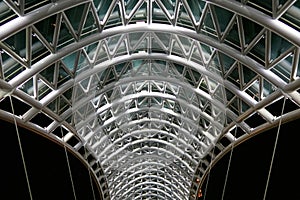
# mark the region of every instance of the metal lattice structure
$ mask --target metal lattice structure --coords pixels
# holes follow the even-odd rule
[[[10,95],[16,104],[21,104],[22,108],[14,112],[1,107],[0,116],[6,120],[16,119],[17,123],[63,145],[82,158],[98,181],[104,199],[138,199],[142,198],[169,199],[195,199],[209,168],[221,158],[230,148],[267,129],[278,125],[279,121],[285,122],[300,117],[300,97],[299,92],[300,2],[295,0],[278,1],[240,0],[93,0],[16,0],[2,0],[0,6],[0,99],[5,102]],[[286,109],[282,116],[274,107],[285,98],[291,109]]]

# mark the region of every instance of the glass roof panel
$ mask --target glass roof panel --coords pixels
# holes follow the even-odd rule
[[[11,7],[10,7],[3,1],[1,1],[0,4],[0,25],[2,25],[11,20],[12,20],[17,17],[17,14],[13,11]]]
[[[284,21],[284,22],[289,24],[293,27],[298,30],[300,30],[300,21],[298,15],[299,17],[300,7],[300,2],[298,1],[297,1],[287,10],[288,11],[284,13],[282,17],[282,21]]]

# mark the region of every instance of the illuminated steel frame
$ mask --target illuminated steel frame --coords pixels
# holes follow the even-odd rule
[[[242,0],[238,1],[228,0],[81,0],[51,1],[21,0],[15,1],[5,0],[0,3],[0,104],[11,96],[16,104],[24,106],[14,113],[7,109],[0,109],[0,118],[12,121],[15,116],[17,123],[66,147],[81,158],[98,181],[103,199],[134,199],[154,197],[158,199],[196,199],[204,179],[211,167],[234,146],[267,129],[277,126],[280,121],[284,123],[300,116],[299,76],[300,18],[300,3],[295,0],[275,1],[271,4],[260,1]],[[282,116],[274,109],[285,98],[292,109],[285,110]]]

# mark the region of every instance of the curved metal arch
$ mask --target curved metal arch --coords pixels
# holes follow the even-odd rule
[[[140,194],[135,198],[133,199],[144,198],[148,198],[146,197],[151,198],[155,198],[163,200],[167,199],[159,194],[155,194],[149,193],[151,194]]]
[[[170,98],[165,96],[167,95],[156,95],[160,93],[150,92],[146,92],[143,94],[139,93],[138,95],[132,95],[126,100],[137,100],[137,98],[142,97],[158,97],[165,98],[167,100],[172,100],[175,98]],[[219,129],[223,127],[221,124],[210,117],[205,112],[201,111],[201,116],[210,121],[215,127],[219,128]],[[183,106],[187,106],[188,108],[192,108],[195,106],[188,106],[188,103],[181,100],[177,98],[176,101],[177,101]],[[97,114],[101,114],[102,112],[111,110],[109,105],[109,107],[104,110],[101,109],[97,110]],[[170,114],[173,110],[168,108],[164,108],[162,105],[160,109],[165,110],[171,110],[167,113]],[[181,116],[185,117],[183,118],[185,119],[193,121],[193,119],[191,119],[183,114]],[[198,111],[200,110],[198,109],[194,109]],[[119,115],[114,115],[115,117]],[[176,115],[175,113],[172,115]],[[127,114],[127,111],[126,113],[123,114]],[[154,96],[149,96],[152,95]],[[115,106],[117,105],[112,105]],[[102,124],[105,125],[107,124]],[[158,107],[157,109],[159,109]]]
[[[159,200],[165,200],[166,198],[159,194],[155,194],[149,193],[151,194],[137,194],[139,195],[135,198],[133,199],[135,200],[141,198],[148,198],[146,197],[150,198],[148,197],[152,198],[150,197],[155,198],[157,198]]]
[[[258,23],[264,27],[278,34],[291,42],[296,46],[300,47],[300,36],[298,31],[280,21],[269,16],[251,7],[241,3],[237,1],[212,0],[204,0],[209,4],[213,4],[217,6],[219,6],[230,11],[234,13],[236,13],[253,21],[254,22]]]
[[[205,35],[196,33],[193,31],[184,28],[158,24],[152,25],[137,24],[133,24],[125,27],[112,28],[108,30],[104,30],[101,34],[95,34],[87,37],[75,43],[73,43],[68,46],[63,48],[54,54],[48,56],[34,64],[31,68],[21,73],[9,82],[12,88],[16,88],[17,87],[24,82],[29,78],[47,67],[51,64],[68,55],[73,52],[75,52],[81,48],[82,48],[105,38],[115,35],[126,34],[124,33],[135,32],[147,31],[154,32],[164,32],[174,34],[184,35],[200,42],[204,43],[221,51],[231,57],[247,66],[257,73],[261,75],[279,88],[283,89],[282,88],[287,85],[286,83],[255,61],[229,46]],[[128,59],[135,59],[133,55],[127,55]],[[216,76],[211,73],[209,77],[213,78]],[[90,73],[94,73],[96,71],[91,70]],[[171,60],[176,60],[174,56]],[[187,64],[192,61],[184,63]],[[98,68],[96,64],[95,69]],[[218,79],[222,80],[219,76]],[[147,56],[153,56],[152,54]],[[168,55],[167,57],[172,57]]]
[[[112,120],[108,121],[110,122],[104,121],[108,123],[104,123],[101,127],[102,128],[107,125],[114,122],[116,120],[121,118],[122,117],[126,116],[128,114],[137,113],[141,111],[148,111],[150,110],[162,113],[162,114],[166,113],[162,111],[167,111],[167,109],[160,109],[156,108],[152,107],[154,108],[135,108],[129,109],[125,112],[120,114],[117,116],[116,116],[114,120]],[[167,113],[175,117],[177,117],[181,119],[179,120],[183,120],[189,124],[190,124],[195,127],[198,127],[197,123],[196,125],[192,120],[188,119],[185,118],[187,117],[182,118],[182,116],[172,111],[167,112]],[[163,121],[165,121],[162,119],[157,119]],[[196,139],[193,135],[191,136],[195,139]],[[141,122],[139,119],[138,122]]]
[[[264,99],[258,104],[252,105],[256,108],[254,110],[253,108],[253,113],[256,109],[257,110],[267,104],[264,104],[269,102],[271,101],[267,99],[271,97],[267,97]],[[65,91],[66,91],[68,87],[71,87],[72,85],[72,81],[67,83],[69,84],[67,85],[70,85],[60,92]],[[230,87],[230,88],[235,90],[232,91],[236,91],[235,94],[239,94],[242,92],[238,92],[237,89],[234,88],[236,87]],[[55,91],[51,94],[53,94],[55,95],[51,97],[54,98],[56,97],[54,96],[58,93]],[[10,86],[6,86],[8,85],[4,83],[3,85],[8,87],[9,88],[13,88]],[[242,97],[245,95],[237,95],[239,96],[243,99],[246,97]],[[125,59],[129,59],[130,57],[129,55],[128,58],[123,58]],[[250,100],[253,98],[245,98]],[[226,86],[230,86],[231,85],[230,83]],[[49,100],[46,101],[49,102]],[[143,57],[138,57],[141,58]],[[266,102],[264,103],[261,102]],[[256,106],[259,105],[261,106]],[[239,121],[241,120],[236,120]],[[226,81],[225,82],[226,84]]]
[[[124,78],[121,80],[114,82],[113,82],[108,85],[103,89],[96,92],[105,94],[105,92],[112,90],[116,87],[120,86],[123,84],[129,84],[133,82],[142,81],[163,81],[167,83],[170,83],[174,85],[177,85],[183,88],[188,88],[193,92],[211,102],[217,107],[220,109],[225,111],[224,105],[222,107],[221,103],[212,98],[210,94],[206,93],[199,89],[196,89],[191,87],[187,84],[183,83],[184,82],[177,83],[175,79],[166,77],[150,76],[144,76],[140,77],[136,77]],[[77,103],[73,105],[76,110],[81,104],[85,104],[89,101],[96,97],[94,93],[89,93],[91,94],[87,94],[86,98],[79,101],[81,103]],[[70,89],[72,85],[68,83],[68,88]],[[52,99],[56,98],[53,95],[51,99]],[[50,102],[49,100],[46,102]],[[79,83],[79,82],[80,81],[76,82]]]
[[[252,98],[244,98],[244,97],[242,99],[249,100]],[[55,54],[56,56],[59,54]],[[19,76],[20,79],[19,80],[23,78],[21,78]],[[222,47],[222,44],[220,44],[221,45]],[[46,63],[48,62],[43,62]],[[48,63],[49,64],[52,62]],[[26,72],[28,71],[27,69]],[[69,49],[71,49],[70,47]],[[237,53],[236,51],[235,53]],[[256,62],[255,64],[257,64]],[[261,67],[260,69],[262,69]],[[26,77],[22,77],[24,78]],[[276,85],[278,85],[277,83]],[[196,36],[195,35],[195,37],[196,37]],[[70,44],[70,46],[71,46],[71,45]],[[76,45],[75,44],[75,46],[76,46]],[[225,45],[223,45],[223,46],[224,46]],[[228,49],[228,48],[227,47],[227,49]],[[235,51],[235,50],[234,49],[234,51]],[[71,52],[71,51],[70,50],[70,52]],[[67,54],[66,53],[66,55],[67,55]],[[59,57],[60,57],[60,56],[59,55]],[[41,64],[42,64],[42,63],[41,62]],[[270,74],[270,73],[269,72],[269,74]],[[21,75],[20,74],[20,76],[21,76]],[[23,76],[23,75],[22,74],[22,76]]]
[[[147,188],[148,191],[151,192],[149,191],[160,193],[162,194],[158,196],[161,196],[161,198],[166,199],[166,197],[169,197],[171,199],[173,198],[170,196],[171,195],[165,192],[160,189],[155,188],[151,187],[153,188]],[[125,197],[126,198],[130,198],[136,193],[131,193],[131,194]],[[139,192],[143,192],[143,189],[139,188],[141,189],[137,189],[134,191]],[[140,196],[147,196],[148,198],[149,194],[147,194],[141,195],[143,194],[139,195]],[[156,198],[158,195],[159,194],[155,194]],[[139,184],[141,186],[145,184]],[[135,197],[134,199],[136,199]]]
[[[206,4],[212,4],[216,5],[243,16],[255,22],[259,23],[263,26],[274,32],[284,37],[293,43],[300,48],[300,38],[298,32],[292,28],[280,21],[272,18],[253,8],[244,4],[237,2],[226,1],[220,0],[206,0]],[[33,12],[17,18],[1,26],[0,40],[4,40],[4,39],[25,28],[41,20],[57,13],[66,9],[68,9],[84,3],[91,3],[91,0],[73,0],[72,2],[60,1],[54,3],[56,4],[49,4],[40,8],[38,12]],[[187,6],[186,2],[184,6]]]
[[[147,181],[146,182],[140,183],[135,184],[132,188],[131,186],[130,189],[123,193],[120,197],[123,197],[124,196],[132,190],[136,191],[132,193],[126,198],[133,196],[132,195],[138,191],[142,190],[144,189],[136,189],[137,187],[146,185],[150,184],[153,185],[160,186],[167,189],[169,191],[164,185],[157,182]],[[156,188],[150,187],[152,188],[147,188],[147,191],[152,191],[152,190],[154,191],[163,193],[163,194],[171,199],[173,199],[171,195],[171,194],[168,193],[168,192],[158,188]],[[180,199],[176,193],[171,193],[173,194]]]
[[[113,87],[121,86],[123,84],[128,84],[132,82],[149,80],[166,81],[164,82],[175,84],[184,88],[189,88],[190,86],[189,85],[182,82],[178,83],[177,84],[175,79],[164,77],[166,78],[155,76],[144,76],[142,77],[135,77],[125,78],[120,81],[110,83],[105,89],[101,90],[100,90],[96,93],[104,93],[109,90],[113,90],[112,86]],[[211,102],[214,105],[220,109],[225,111],[224,105],[221,105],[221,103],[214,99],[208,94],[204,92],[199,89],[190,88],[191,90],[192,91]],[[95,98],[95,94],[91,93],[90,95],[86,96],[86,98],[81,100],[78,102],[74,104],[73,109],[75,110],[79,108],[79,106],[85,105],[88,102],[94,98]],[[131,99],[130,95],[128,95],[121,98],[125,100],[130,97]],[[102,111],[104,109],[108,109],[107,105],[106,107],[101,108],[98,110]],[[109,107],[113,106],[110,103]],[[211,118],[208,115],[207,118]],[[85,122],[81,122],[82,125]],[[122,100],[118,100],[117,102],[121,101]],[[225,112],[229,112],[228,110]],[[191,106],[195,107],[192,105],[191,105]],[[233,115],[233,114],[234,113],[230,114]]]
[[[71,85],[70,83],[69,85]]]
[[[135,77],[125,78],[120,81],[113,82],[109,84],[107,88],[96,92],[104,96],[108,91],[113,91],[114,89],[123,85],[127,85],[131,84],[135,85],[138,83],[146,82],[157,81],[162,82],[165,84],[172,84],[177,86],[183,89],[190,90],[191,93],[194,93],[204,98],[210,102],[214,105],[219,109],[224,109],[224,106],[220,107],[220,102],[212,98],[210,94],[204,92],[199,89],[196,89],[183,82],[179,83],[176,83],[176,80],[172,78],[153,76],[145,76],[140,77]],[[112,100],[113,101],[108,101],[107,105],[97,109],[97,113],[100,113],[110,108],[114,105],[121,104],[128,100],[136,99],[138,97],[145,97],[149,96],[158,97],[165,99],[177,101],[177,102],[198,112],[206,118],[206,119],[211,120],[212,116],[209,116],[198,107],[196,105],[187,103],[184,99],[181,99],[179,95],[162,92],[144,91],[136,91],[135,93],[129,94],[123,94],[121,98]],[[78,109],[77,105],[78,106],[86,103],[94,98],[95,94],[91,94],[90,96],[87,96],[87,100],[80,101],[74,105],[75,109]],[[220,126],[216,121],[215,125]],[[159,85],[160,83],[155,82]],[[200,107],[200,99],[199,102]]]
[[[182,179],[182,182],[185,183],[186,181],[188,181],[183,179],[192,175],[189,174],[185,171],[178,170],[178,171],[173,170],[170,166],[170,163],[172,163],[172,166],[177,168],[180,169],[180,165],[179,167],[176,163],[171,162],[167,159],[163,157],[158,157],[160,156],[153,155],[149,157],[148,155],[144,155],[143,158],[144,159],[153,159],[155,158],[159,160],[164,161],[167,163],[163,164],[156,162],[148,162],[150,161],[135,164],[135,165],[130,166],[130,164],[131,163],[127,162],[121,167],[126,168],[126,171],[123,170],[117,177],[121,178],[126,172],[134,169],[135,168],[142,166],[146,166],[152,164],[156,166],[160,166],[163,168],[165,168],[174,173],[176,173],[177,177]],[[141,159],[141,157],[135,157],[130,160],[133,161]],[[116,177],[114,174],[118,172],[114,170],[110,176],[112,176]],[[178,172],[179,171],[184,172],[182,173],[186,175],[185,176],[181,176]]]
[[[189,131],[183,128],[179,125],[174,123],[171,123],[170,121],[162,119],[157,119],[153,118],[151,119],[144,119],[132,121],[123,126],[119,127],[122,128],[126,127],[124,128],[135,126],[139,124],[140,123],[149,123],[151,122],[163,124],[167,125],[181,132],[187,136],[189,136],[193,139],[200,143],[202,142],[200,140],[199,142],[199,138],[196,138],[195,135],[189,133]],[[207,146],[203,143],[203,146]]]
[[[217,76],[214,74],[210,72],[202,66],[194,62],[190,61],[186,62],[186,60],[182,58],[176,56],[168,55],[157,53],[145,54],[147,53],[137,53],[139,54],[134,54],[125,56],[121,56],[117,58],[110,60],[109,59],[109,63],[104,62],[100,64],[95,66],[95,68],[85,73],[84,74],[82,78],[79,74],[78,79],[80,79],[75,81],[78,82],[80,81],[78,80],[82,80],[90,75],[97,73],[99,71],[98,67],[101,68],[105,66],[111,65],[115,65],[123,62],[118,59],[122,60],[127,61],[139,59],[158,59],[181,64],[185,66],[188,66],[195,69],[200,72],[204,75],[222,84],[236,95],[246,101],[249,105],[254,106],[256,103],[248,94],[243,91],[239,90],[238,88],[228,81],[223,79],[219,76]],[[217,102],[212,99],[210,99],[215,105],[222,109],[224,106]],[[203,97],[208,98],[207,96],[203,96]],[[143,79],[142,77],[139,79]],[[204,93],[199,93],[202,94]]]
[[[185,148],[194,149],[194,147],[181,138],[178,137],[171,133],[164,130],[156,129],[152,128],[146,128],[148,129],[137,130],[133,131],[129,133],[129,132],[125,134],[121,137],[115,140],[100,153],[99,156],[100,157],[108,151],[114,144],[124,140],[126,140],[126,138],[140,134],[143,134],[144,132],[149,133],[153,133],[151,132],[162,134],[166,136],[170,137],[174,140],[177,141],[185,146]],[[191,152],[194,153],[199,156],[200,159],[201,155],[200,152],[196,151]],[[95,144],[91,147],[96,149],[98,144]],[[136,122],[139,123],[141,122]],[[151,121],[153,121],[152,119]],[[187,131],[186,132],[187,134]]]
[[[115,106],[121,104],[123,105],[126,101],[133,100],[131,101],[138,99],[136,98],[151,97],[158,97],[163,99],[164,100],[172,100],[178,103],[186,108],[192,109],[193,111],[197,112],[206,119],[212,122],[216,127],[221,128],[221,125],[217,122],[213,121],[212,116],[210,116],[199,108],[194,105],[189,103],[184,100],[179,98],[176,96],[159,92],[139,92],[138,94],[136,93],[129,95],[124,96],[121,98],[115,101],[110,102],[107,106],[99,108],[98,107],[97,113],[101,113],[105,111],[111,110],[113,106]]]
[[[17,89],[13,89],[13,91],[11,95],[17,97],[15,98],[21,99],[25,102],[32,107],[32,108],[25,113],[22,117],[22,121],[23,119],[24,123],[28,123],[31,118],[36,114],[41,111],[42,111],[49,117],[57,122],[56,126],[51,129],[45,128],[45,129],[48,134],[60,125],[62,125],[68,128],[70,131],[71,132],[75,134],[76,131],[75,130],[70,124],[65,121],[65,117],[63,115],[61,116],[58,115],[51,110],[45,106],[44,102],[39,101],[29,96],[23,92]],[[57,92],[54,92],[53,94],[53,98],[56,98]],[[65,88],[60,88],[63,89],[58,91],[64,91]],[[0,81],[1,83],[1,79]]]
[[[253,105],[254,107],[249,109],[253,110],[251,111],[253,112],[257,110],[259,111],[259,108],[261,108],[271,101],[269,98],[271,97],[268,97],[266,98],[260,102],[257,103]],[[247,115],[243,115],[243,119],[244,118],[248,115],[249,116],[251,112],[246,112],[248,113]],[[280,94],[278,93],[277,93],[278,97],[277,95],[278,98]],[[274,99],[274,96],[271,95],[273,99]],[[238,119],[238,121],[241,121],[241,119]],[[252,99],[250,98],[249,98],[250,100]],[[270,121],[272,120],[271,118]],[[245,130],[247,130],[246,128]]]
[[[222,82],[223,80],[207,70],[202,66],[196,63],[190,61],[186,63],[186,59],[181,58],[177,56],[168,55],[157,53],[153,53],[149,54],[141,52],[135,53],[130,55],[120,56],[107,61],[105,61],[97,65],[92,69],[82,74],[79,74],[75,79],[75,84],[76,84],[90,76],[104,70],[108,66],[112,66],[126,62],[133,61],[138,59],[157,60],[161,60],[175,63],[180,64],[184,66],[187,66],[196,70],[206,76],[218,82]],[[134,81],[149,79],[148,77],[130,77],[130,79],[124,78],[113,84],[107,85],[102,91],[109,90],[113,86],[121,85],[121,84]],[[187,84],[180,82],[172,81],[173,79],[166,77],[164,77],[172,83],[179,85],[183,87],[188,87],[192,88]],[[221,108],[224,107],[216,102],[211,98],[204,94],[205,93],[197,92],[200,94],[205,98],[206,98],[213,102]],[[162,80],[157,76],[151,76],[151,79],[156,80]],[[231,87],[235,94],[234,86]],[[228,86],[233,84],[229,83],[228,82]]]
[[[170,173],[166,173],[160,169],[147,169],[146,171],[149,172],[153,171],[154,172],[159,172],[167,176],[173,181],[181,187],[181,190],[177,190],[183,195],[184,194],[188,194],[189,192],[186,187],[182,184],[185,180],[181,179],[177,179],[173,176],[170,175]],[[145,172],[145,168],[140,170],[138,170],[128,176],[127,178],[130,179],[131,176],[135,176],[137,174],[141,174],[139,173]],[[115,190],[120,187],[122,182],[121,182],[112,188]],[[118,176],[112,181],[115,182],[117,181],[121,178]],[[171,170],[168,168],[163,168],[166,170]],[[177,176],[179,177],[177,178],[183,178],[181,177]],[[174,172],[172,169],[171,172]],[[120,188],[118,191],[121,190]],[[166,180],[165,178],[164,180]],[[126,184],[125,182],[124,184]]]
[[[134,54],[122,56],[112,59],[107,62],[103,62],[98,64],[92,69],[84,73],[81,77],[81,74],[78,75],[76,82],[84,79],[90,75],[97,73],[99,71],[103,70],[103,67],[119,64],[126,60],[129,61],[139,59],[165,60],[166,61],[180,64],[184,66],[188,66],[200,72],[204,75],[217,82],[222,84],[236,95],[243,99],[250,105],[254,106],[256,103],[248,94],[240,90],[230,82],[224,79],[220,76],[212,73],[199,64],[189,60],[188,63],[185,58],[182,58],[177,56],[158,53],[152,53],[150,54],[141,52],[141,53]],[[257,68],[257,70],[261,70],[265,72],[261,74],[271,75],[264,77],[269,80],[273,79],[274,82],[270,81],[273,83],[277,83],[276,86],[283,88],[287,86],[287,84],[277,77],[274,80],[274,74],[265,69],[257,63],[256,64],[254,60],[252,63],[253,67]],[[246,61],[243,63],[247,66],[246,62],[251,60],[240,54],[241,56],[247,58],[242,60]],[[234,53],[239,54],[238,51]],[[220,104],[220,108],[222,107]],[[234,51],[236,50],[231,49]]]
[[[189,118],[185,116],[183,117],[179,114],[175,112],[172,110],[165,108],[161,108],[149,107],[151,108],[145,107],[141,107],[143,108],[131,108],[129,109],[125,112],[121,113],[118,115],[112,118],[115,118],[113,119],[109,119],[104,122],[102,127],[110,124],[117,120],[127,116],[128,114],[137,113],[141,111],[153,111],[163,113],[165,113],[181,119],[183,121],[195,127],[199,127],[198,126],[194,121]]]
[[[126,128],[131,126],[135,126],[139,124],[140,123],[148,123],[153,122],[163,124],[167,124],[167,125],[176,129],[185,134],[185,135],[190,137],[196,141],[203,146],[207,148],[207,145],[205,144],[201,141],[199,141],[199,137],[198,139],[195,135],[189,133],[188,130],[185,129],[174,123],[171,123],[171,122],[167,120],[157,119],[151,118],[153,119],[145,119],[130,121],[130,122],[125,124],[120,127],[121,129]],[[91,146],[94,148],[98,146],[101,141],[97,142],[99,143],[95,143],[95,146]],[[137,129],[136,131],[130,132],[133,133],[139,133]],[[113,130],[110,132],[115,132],[118,130]],[[127,134],[130,135],[130,133]],[[162,131],[161,129],[160,131]]]
[[[189,192],[181,183],[180,181],[176,179],[168,173],[164,173],[162,170],[158,169],[151,169],[153,170],[148,169],[147,168],[146,173],[150,173],[150,174],[146,176],[148,176],[156,178],[168,183],[169,184],[171,185],[172,183],[169,181],[171,180],[177,183],[181,188],[182,189],[177,191],[181,193],[179,194],[182,196],[184,196],[184,194],[188,194]],[[116,195],[117,194],[125,189],[127,183],[121,184],[123,182],[119,182],[114,188],[114,190],[118,190],[117,191]],[[154,172],[159,172],[165,176],[167,176],[171,179],[169,180],[165,178],[161,178],[160,176],[151,175],[152,170]],[[143,169],[135,172],[128,176],[127,175],[127,179],[129,179],[129,181],[131,177],[145,172],[145,170]],[[135,181],[135,179],[134,179],[130,181]],[[119,189],[117,188],[122,187]],[[184,190],[185,192],[185,193],[183,192]],[[146,177],[145,175],[144,177]]]
[[[182,161],[180,163],[184,165],[185,167],[191,171],[194,171],[185,160],[179,158],[183,155],[187,156],[187,155],[179,151],[177,147],[176,149],[176,146],[167,142],[162,141],[158,139],[147,138],[147,142],[156,142],[157,144],[161,144],[165,145],[174,149],[181,154],[175,155],[177,154],[172,154],[172,152],[169,152],[169,150],[163,148],[155,147],[145,147],[137,148],[129,152],[133,154],[143,150],[152,150],[161,151],[165,153],[165,154],[169,154],[172,158]],[[115,155],[116,154],[128,147],[132,145],[145,143],[146,139],[141,139],[125,145],[118,151],[115,152]],[[123,160],[127,160],[125,159],[129,157],[128,156],[124,156],[119,159],[114,161],[113,164],[104,169],[104,171],[108,171],[113,167],[115,163],[119,163]],[[195,163],[196,162],[192,159],[188,160]],[[103,163],[104,161],[100,164],[104,165],[106,163]],[[111,157],[114,156],[113,154]]]
[[[123,78],[120,80],[113,82],[109,84],[104,88],[98,91],[97,93],[104,93],[108,91],[113,90],[113,88],[127,84],[140,81],[159,81],[161,82],[170,83],[174,85],[179,86],[182,88],[186,88],[197,94],[202,97],[211,102],[215,105],[220,109],[224,110],[225,108],[221,104],[221,103],[213,99],[210,94],[207,93],[199,89],[194,88],[192,87],[188,84],[184,82],[177,82],[175,78],[164,77],[160,76],[135,76],[137,77]],[[87,96],[88,100],[92,100],[93,96]],[[86,99],[81,101],[86,102]],[[79,81],[77,81],[78,85]],[[69,83],[69,87],[71,86]],[[91,94],[89,95],[93,95],[95,94]],[[148,58],[151,59],[151,57]],[[77,105],[76,103],[75,106]]]
[[[64,10],[69,9],[76,6],[87,3],[91,3],[91,0],[74,0],[70,1],[56,1],[55,3],[51,3],[41,7],[34,11],[27,14],[26,15],[17,17],[17,18],[10,21],[1,26],[0,27],[1,30],[0,35],[0,41],[4,40],[14,34],[25,28],[38,22],[44,19],[60,12]]]
[[[225,50],[225,52],[226,52],[226,51]]]
[[[147,194],[138,194],[138,196],[133,198],[135,199],[133,200],[141,198],[148,198],[146,197],[150,198],[149,197],[151,198],[152,197],[158,200],[161,199],[159,200],[163,200],[167,199],[163,196],[159,194],[156,194],[151,193]]]
[[[62,86],[62,87],[57,90],[55,90],[47,95],[47,96],[40,101],[42,104],[43,105],[39,106],[41,110],[44,110],[47,104],[48,104],[56,98],[56,94],[57,95],[61,94],[71,88],[75,84],[75,80],[77,82],[82,79],[76,80],[71,79]],[[27,102],[33,102],[29,104],[36,108],[38,104],[40,104],[39,102],[30,98],[27,98],[29,100],[31,100]],[[223,106],[218,104],[217,101],[212,100],[214,99],[209,98],[209,100],[216,104],[221,110]],[[203,94],[206,94],[198,90],[196,90],[197,93],[206,98],[208,98],[208,96]],[[31,112],[28,113],[27,117],[30,116],[31,116],[38,112],[36,111],[32,111],[34,110],[33,108]],[[155,59],[163,59],[163,57],[160,58],[160,56],[155,56]],[[145,55],[141,55],[141,57],[139,56],[136,57],[140,58],[145,58]],[[227,111],[228,114],[232,115],[234,114],[229,111]],[[14,92],[20,95],[22,94],[17,91]],[[127,60],[129,59],[125,57],[122,59]],[[70,111],[65,111],[70,114],[71,114]],[[67,117],[69,115],[63,114],[64,115]],[[181,63],[184,63],[183,59]],[[57,117],[54,117],[54,119],[57,119]],[[62,121],[60,120],[62,119],[58,120],[56,121]],[[22,97],[25,99],[26,99],[26,98]],[[77,106],[75,105],[74,105],[75,107]],[[89,73],[84,73],[87,74]],[[177,82],[172,82],[175,83]],[[26,120],[26,115],[25,118]]]
[[[233,13],[237,13],[237,14],[259,23],[263,26],[276,33],[283,36],[294,43],[297,46],[299,46],[299,39],[297,31],[282,22],[278,21],[267,15],[266,15],[252,7],[247,5],[244,3],[235,2],[218,0],[203,0],[207,4],[212,4],[223,8],[228,10]],[[193,28],[197,29],[200,23],[196,21],[193,11],[192,13],[192,8],[186,0],[182,0],[181,2],[176,2],[175,8],[175,15],[171,16],[164,4],[160,1],[155,1],[159,6],[168,19],[170,24],[179,26],[183,24],[178,23],[178,11],[179,7],[183,5],[187,13],[188,19],[192,21]],[[133,10],[129,16],[125,13],[121,16],[122,21],[125,25],[129,25],[126,22],[133,14],[137,12],[137,10]],[[148,23],[152,23],[151,19],[153,14],[149,6],[146,11],[150,13],[142,19]],[[122,2],[120,10],[124,12],[126,8]],[[150,6],[153,5],[151,1]],[[149,3],[148,1],[144,3]],[[289,4],[292,5],[292,3]]]
[[[206,141],[208,139],[207,136],[203,135],[203,140],[205,139],[205,141],[202,141],[202,139],[197,136],[193,134],[190,134],[189,131],[183,128],[178,124],[172,123],[171,122],[167,120],[159,119],[151,118],[153,119],[144,118],[143,119],[131,121],[120,126],[119,125],[119,129],[116,129],[110,130],[111,134],[115,134],[120,129],[126,130],[126,129],[137,125],[141,123],[158,123],[163,125],[164,124],[174,128],[178,130],[184,134],[193,141],[193,143],[197,142],[202,147],[206,149],[206,150],[202,149],[202,154],[206,154],[205,153],[213,141]],[[97,156],[101,157],[101,153],[104,149],[101,148],[101,151],[97,149],[97,147],[102,145],[100,144],[105,142],[105,140],[103,139],[97,142],[91,142],[91,145],[97,155]],[[103,128],[99,126],[98,128],[94,130],[94,132],[98,132],[99,130]],[[93,140],[92,139],[90,135],[89,138],[86,138],[87,143],[90,143],[89,140]],[[114,145],[113,144],[113,143],[106,147],[104,148],[109,148]],[[100,154],[96,153],[99,152]]]
[[[247,97],[246,99],[243,95],[241,98],[245,100],[251,100],[252,98]],[[265,70],[261,67],[258,69],[263,70]],[[233,51],[234,53],[238,53],[234,50]],[[225,46],[221,44],[219,44],[222,46]],[[254,65],[258,63],[254,62],[255,64]],[[271,74],[271,72],[267,73],[270,74]],[[285,84],[282,86],[285,87]],[[275,84],[276,86],[279,84]],[[281,82],[282,84],[282,81],[278,81]],[[265,101],[267,102],[266,98]],[[240,93],[239,91],[238,95]],[[54,54],[57,55],[59,54]],[[130,57],[129,55],[128,57]],[[45,63],[47,63],[46,61]],[[43,64],[42,62],[41,64]],[[264,74],[263,72],[262,74]],[[254,109],[253,111],[255,111]]]
[[[137,177],[136,178],[131,180],[128,182],[125,183],[128,184],[132,184],[136,182],[140,182],[141,178],[142,180],[144,179],[148,179],[146,178],[153,179],[157,179],[170,185],[171,185],[171,182],[167,180],[166,179],[159,176],[151,175],[152,174],[148,174],[144,175]],[[115,194],[116,195],[118,195],[122,190],[123,192],[126,186],[124,185],[123,187],[118,190]],[[169,191],[171,191],[171,189],[169,188],[165,188]],[[147,172],[145,173],[148,173],[148,169]]]
[[[179,193],[180,190],[180,193],[188,194],[187,190],[186,192],[181,191],[179,188],[177,188]],[[112,189],[111,187],[112,190],[113,195],[114,193],[115,188],[113,187]],[[174,182],[177,182],[177,184],[183,187],[183,186],[179,184],[180,183],[174,180]],[[120,190],[117,190],[118,193]],[[148,165],[151,163],[147,163]],[[176,178],[180,178],[182,177],[178,177]],[[125,183],[123,184],[127,184],[129,183]],[[157,170],[156,168],[155,170]],[[122,190],[121,192],[123,192]],[[145,170],[146,170],[146,169],[145,168]]]

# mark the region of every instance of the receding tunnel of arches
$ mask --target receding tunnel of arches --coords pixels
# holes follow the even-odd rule
[[[189,189],[199,162],[206,156],[220,135],[225,123],[225,106],[222,102],[226,95],[223,84],[218,83],[215,77],[208,77],[197,70],[198,63],[186,65],[184,60],[175,54],[171,56],[180,61],[176,62],[169,58],[164,59],[166,53],[158,51],[155,47],[137,48],[136,53],[131,53],[136,59],[123,59],[125,48],[121,48],[120,54],[111,59],[104,60],[107,56],[98,48],[99,53],[94,53],[100,57],[102,62],[91,71],[85,70],[78,72],[78,82],[73,88],[74,103],[72,104],[74,125],[78,133],[91,147],[98,158],[106,177],[111,196],[116,199],[131,198],[136,189],[134,185],[147,179],[144,184],[138,184],[138,187],[153,187],[158,188],[160,192],[165,191],[164,196],[168,198],[183,199],[189,196]],[[171,173],[173,178],[169,181],[173,182],[172,186],[166,183],[154,184],[152,178],[161,175],[158,171],[165,171],[165,174],[175,171],[178,173]],[[143,40],[150,40],[155,33],[143,34],[132,33],[136,46],[145,45]],[[131,175],[137,169],[148,175],[138,179],[142,173],[135,175],[133,181]],[[147,55],[147,51],[155,53],[154,59]],[[123,41],[119,39],[116,47],[121,45]],[[122,192],[127,187],[131,187],[128,192]],[[194,53],[194,57],[201,55]],[[165,179],[170,178],[164,175]],[[181,50],[177,46],[177,51]],[[138,191],[135,195],[140,195]],[[141,39],[137,38],[139,34]]]
[[[34,1],[17,1],[5,0],[0,2],[0,65],[0,87],[1,119],[10,121],[34,131],[61,145],[81,159],[97,182],[103,199],[196,199],[203,195],[201,188],[213,165],[235,146],[266,130],[300,117],[299,72],[299,54],[300,38],[299,1],[294,0],[269,2],[216,0],[204,1],[182,0],[114,0]],[[278,111],[277,103],[283,101],[289,105],[288,109]],[[19,105],[17,110],[4,107],[8,103]]]

